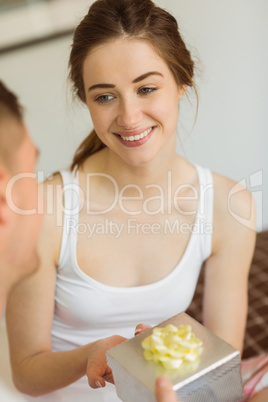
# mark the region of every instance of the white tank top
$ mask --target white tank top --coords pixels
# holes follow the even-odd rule
[[[134,329],[138,323],[155,325],[178,313],[185,311],[191,303],[201,268],[203,263],[211,254],[213,215],[213,181],[211,171],[196,165],[199,181],[200,195],[196,217],[185,253],[177,265],[165,278],[148,285],[132,287],[114,287],[103,284],[86,275],[78,265],[76,252],[77,232],[74,228],[79,221],[79,212],[78,172],[61,171],[64,186],[65,206],[62,241],[57,274],[55,297],[55,311],[52,331],[51,332],[53,351],[64,351],[76,348],[105,337],[117,334],[129,338],[134,337]],[[113,385],[109,384],[103,389],[93,390],[88,385],[87,378],[85,377],[65,388],[42,397],[27,399],[42,401],[86,402],[121,401],[117,396]]]

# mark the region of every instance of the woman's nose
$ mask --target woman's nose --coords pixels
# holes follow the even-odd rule
[[[120,105],[118,110],[117,123],[120,127],[122,127],[126,129],[130,129],[137,128],[142,119],[142,112],[140,108],[140,104],[137,101],[129,99],[127,100],[121,100]]]

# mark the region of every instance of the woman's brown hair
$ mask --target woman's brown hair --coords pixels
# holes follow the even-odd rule
[[[172,73],[177,84],[181,86],[186,85],[194,88],[197,95],[193,80],[194,70],[194,63],[179,32],[178,25],[176,19],[166,11],[158,7],[150,0],[96,0],[90,8],[87,14],[76,29],[73,40],[72,48],[69,61],[70,76],[75,94],[83,101],[85,101],[85,90],[83,80],[83,65],[86,57],[93,48],[104,43],[121,37],[128,38],[137,38],[146,42],[151,45],[161,58],[165,61]],[[93,130],[77,149],[72,162],[71,169],[82,164],[87,157],[105,147],[94,130]]]

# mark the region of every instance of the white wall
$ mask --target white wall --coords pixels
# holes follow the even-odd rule
[[[21,101],[26,108],[26,122],[35,141],[41,152],[39,164],[39,169],[49,172],[59,169],[69,163],[76,147],[89,130],[89,117],[85,108],[81,118],[81,107],[75,108],[67,94],[67,68],[68,58],[71,41],[71,37],[66,37],[62,39],[10,53],[0,58],[0,77],[19,94]]]
[[[172,12],[178,20],[184,38],[198,63],[197,83],[200,99],[198,119],[192,130],[195,112],[186,99],[181,102],[180,119],[178,130],[184,149],[184,154],[179,143],[179,151],[190,159],[215,171],[239,181],[245,179],[248,186],[255,194],[258,204],[258,229],[268,229],[268,159],[266,155],[268,150],[268,102],[267,98],[268,90],[268,26],[267,22],[268,8],[267,0],[158,0],[156,3]],[[71,36],[0,56],[0,77],[19,94],[22,102],[27,108],[26,121],[33,137],[41,151],[39,169],[48,173],[69,164],[75,149],[82,139],[91,129],[90,119],[87,112],[82,106],[71,101],[66,87],[67,63],[71,41]],[[263,196],[263,212],[261,206],[260,191]],[[257,172],[261,172],[262,176],[253,176]]]

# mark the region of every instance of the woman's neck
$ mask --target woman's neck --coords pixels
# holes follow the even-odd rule
[[[105,148],[97,153],[92,155],[86,162],[81,169],[81,173],[79,176],[79,183],[82,189],[86,191],[85,199],[87,203],[90,202],[90,208],[95,211],[101,209],[106,210],[108,207],[123,203],[129,210],[134,211],[141,210],[139,205],[149,202],[149,207],[153,210],[157,210],[160,202],[163,211],[173,210],[173,197],[178,188],[186,183],[195,183],[196,177],[196,172],[194,167],[183,158],[174,152],[169,154],[169,157],[162,157],[158,154],[151,162],[143,166],[134,166],[128,164],[108,148]],[[90,193],[89,200],[87,198]],[[117,200],[116,204],[113,203]]]
[[[142,187],[152,184],[163,186],[165,185],[169,172],[175,172],[179,173],[180,169],[180,163],[181,159],[178,154],[177,155],[174,146],[167,156],[160,153],[151,161],[143,165],[131,165],[124,161],[123,159],[108,148],[105,148],[101,157],[102,161],[102,166],[104,173],[110,175],[117,183],[119,187],[122,187],[129,184],[138,185]]]

